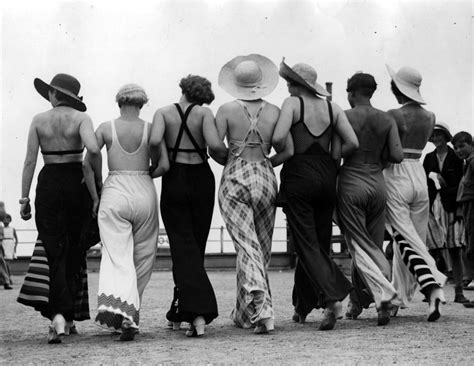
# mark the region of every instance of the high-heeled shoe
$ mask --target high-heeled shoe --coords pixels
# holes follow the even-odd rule
[[[328,305],[324,310],[324,315],[323,319],[320,324],[319,329],[320,330],[331,330],[334,328],[337,319],[342,319],[342,305],[340,301],[336,301]]]
[[[135,336],[138,332],[138,328],[132,326],[132,322],[128,319],[124,319],[122,322],[121,327],[122,333],[120,337],[120,341],[133,341]]]
[[[294,322],[302,324],[305,323],[306,317],[307,317],[306,313],[305,315],[300,314],[295,311],[292,317],[292,319]]]
[[[73,321],[67,322],[66,321],[65,332],[65,336],[74,335],[78,334],[77,328],[76,327]]]
[[[168,325],[167,323],[168,328],[173,330],[177,330],[181,329],[181,322],[176,322],[168,321]]]
[[[49,325],[48,340],[48,344],[57,344],[62,342],[62,340],[65,335],[65,330],[66,322],[64,318],[61,314],[56,314],[50,326]]]
[[[388,324],[390,320],[390,302],[384,301],[382,301],[379,308],[377,309],[378,317],[377,321],[377,325],[382,326]]]
[[[348,320],[349,319],[355,320],[362,312],[362,308],[359,304],[358,302],[354,302],[350,300],[349,301],[347,309],[345,316]]]
[[[257,324],[254,330],[255,335],[256,334],[267,334],[273,331],[274,329],[274,318],[265,318],[267,319],[260,320]]]
[[[205,331],[205,327],[206,323],[204,317],[200,316],[199,316],[197,317],[196,317],[191,325],[190,329],[184,334],[189,337],[199,337],[204,335]]]
[[[437,288],[432,291],[430,295],[429,304],[428,316],[427,321],[431,322],[435,321],[440,318],[441,315],[439,311],[439,306],[441,303],[445,304],[446,302],[445,297],[444,299],[444,294],[441,288]]]

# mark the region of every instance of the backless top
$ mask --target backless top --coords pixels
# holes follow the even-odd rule
[[[192,104],[188,107],[184,113],[183,112],[179,104],[175,103],[178,112],[181,118],[181,125],[175,143],[174,147],[168,147],[168,150],[171,154],[170,161],[175,163],[178,152],[185,152],[190,153],[194,152],[198,153],[204,162],[208,159],[206,147],[200,147],[193,136],[187,124],[187,119],[193,107],[198,104]],[[180,144],[184,133],[185,132],[194,147],[193,149],[187,148],[180,148]]]
[[[110,147],[108,150],[108,165],[110,171],[118,170],[125,171],[148,171],[150,166],[150,154],[148,142],[148,123],[144,123],[142,139],[138,148],[133,152],[126,152],[120,144],[115,125],[115,120],[111,120],[112,138],[112,142]]]
[[[262,112],[266,104],[266,102],[262,100],[261,103],[254,116],[251,115],[245,102],[239,100],[235,100],[243,109],[245,114],[250,121],[250,125],[247,131],[243,140],[239,140],[231,139],[229,141],[230,153],[235,157],[239,157],[246,148],[260,148],[265,157],[267,158],[270,152],[271,143],[264,141],[259,130],[257,126]],[[249,141],[250,136],[255,135],[259,141]]]
[[[290,129],[294,144],[294,148],[295,154],[304,154],[315,155],[328,154],[325,148],[323,148],[319,142],[320,139],[327,134],[331,134],[333,125],[333,113],[331,103],[327,101],[330,120],[328,127],[320,134],[317,136],[312,133],[304,122],[304,101],[302,97],[298,96],[300,103],[300,117],[299,121],[293,124]]]

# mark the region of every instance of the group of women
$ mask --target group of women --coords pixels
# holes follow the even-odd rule
[[[162,176],[161,213],[170,243],[175,287],[167,317],[170,328],[179,329],[182,322],[190,323],[186,336],[204,335],[205,326],[218,316],[215,294],[204,267],[204,254],[211,223],[215,193],[215,180],[208,163],[208,154],[224,167],[218,193],[219,207],[237,252],[237,297],[231,317],[237,327],[254,328],[254,333],[268,333],[274,329],[274,316],[268,274],[276,206],[281,205],[286,213],[298,256],[293,293],[294,321],[302,321],[313,308],[324,308],[324,317],[319,329],[331,329],[342,314],[341,302],[351,290],[351,284],[329,256],[333,214],[336,200],[336,171],[340,158],[358,148],[357,138],[342,109],[325,98],[329,94],[317,81],[316,71],[305,63],[290,67],[282,60],[279,73],[275,63],[261,55],[254,54],[235,58],[224,65],[219,74],[219,85],[235,99],[221,106],[215,116],[204,104],[210,104],[214,98],[210,82],[203,77],[190,75],[180,81],[181,97],[177,103],[158,109],[151,125],[139,117],[141,108],[148,100],[146,92],[139,85],[127,84],[116,95],[120,116],[99,126],[94,135],[91,119],[83,112],[87,109],[79,95],[80,83],[71,75],[57,74],[49,85],[37,78],[34,83],[38,92],[52,104],[52,109],[34,117],[30,129],[22,182],[21,215],[24,220],[31,218],[29,192],[40,147],[45,164],[38,178],[35,203],[38,240],[18,301],[33,307],[51,320],[48,343],[60,343],[63,336],[77,331],[73,321],[89,319],[85,253],[101,234],[102,252],[99,282],[97,324],[121,333],[120,340],[133,340],[139,329],[140,311],[143,292],[150,278],[156,254],[158,234],[158,202],[152,179]],[[286,80],[290,96],[284,101],[281,109],[263,99],[277,87],[279,75]],[[102,184],[102,164],[100,151],[105,144],[107,149],[109,175]],[[273,167],[284,163],[279,191]],[[83,162],[84,146],[88,153]],[[276,153],[270,156],[272,146]]]

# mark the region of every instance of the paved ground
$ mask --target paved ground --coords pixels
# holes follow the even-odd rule
[[[399,317],[393,319],[388,326],[376,327],[376,314],[373,308],[366,310],[359,320],[344,320],[337,323],[335,331],[319,332],[317,328],[322,315],[318,310],[309,315],[307,324],[296,324],[291,321],[292,310],[291,301],[292,272],[271,272],[270,277],[276,316],[276,331],[269,335],[254,335],[252,331],[235,328],[228,317],[235,297],[235,272],[211,272],[210,276],[218,299],[220,315],[207,329],[205,337],[197,339],[184,337],[184,330],[172,331],[166,328],[165,314],[171,295],[172,281],[170,272],[155,272],[147,289],[141,314],[141,332],[134,342],[118,342],[117,337],[99,328],[91,321],[83,322],[78,325],[79,335],[68,337],[62,345],[47,345],[46,338],[48,322],[31,309],[16,303],[17,292],[23,277],[14,277],[15,291],[0,290],[0,306],[2,310],[0,337],[0,364],[165,364],[178,363],[207,364],[211,363],[254,364],[406,364],[474,365],[474,310],[452,303],[454,293],[452,285],[448,285],[446,289],[448,304],[442,307],[442,318],[436,323],[426,323],[427,304],[422,302],[419,294],[410,309],[400,311]],[[95,310],[98,273],[90,273],[91,316],[95,316]],[[474,299],[474,292],[466,293]]]

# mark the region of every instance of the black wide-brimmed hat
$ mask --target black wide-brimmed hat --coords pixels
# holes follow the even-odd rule
[[[34,85],[39,94],[49,101],[49,91],[56,90],[63,94],[66,98],[71,107],[75,109],[83,112],[87,109],[85,105],[82,100],[83,98],[78,96],[79,91],[81,86],[78,80],[72,76],[67,74],[60,73],[54,76],[50,84],[47,83],[38,78],[34,78]]]

